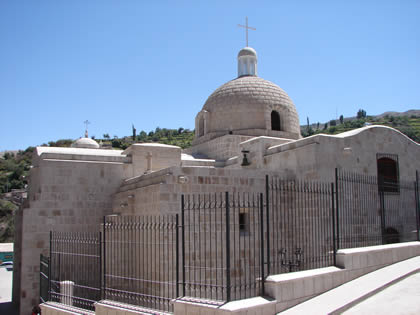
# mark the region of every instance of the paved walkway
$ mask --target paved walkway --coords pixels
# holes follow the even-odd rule
[[[420,269],[420,256],[418,256],[383,268],[365,275],[309,300],[287,310],[281,313],[282,315],[303,314],[362,314],[420,314]]]
[[[343,313],[347,315],[360,314],[360,315],[383,314],[420,314],[420,273],[417,273],[403,280],[394,284],[364,301],[356,305]]]

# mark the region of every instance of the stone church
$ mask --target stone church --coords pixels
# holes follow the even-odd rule
[[[27,204],[16,214],[15,264],[13,290],[13,300],[20,304],[21,314],[26,314],[39,300],[39,258],[41,253],[49,253],[49,231],[76,231],[97,230],[103,216],[113,214],[162,214],[179,212],[181,195],[187,193],[199,193],[249,191],[263,191],[266,174],[280,176],[292,179],[333,181],[335,168],[349,170],[364,174],[377,175],[380,164],[386,162],[388,175],[395,180],[401,178],[414,181],[416,172],[420,167],[420,146],[395,129],[382,126],[369,126],[336,135],[320,134],[305,138],[301,138],[298,113],[289,95],[277,85],[258,76],[257,67],[257,53],[253,48],[245,47],[238,52],[238,77],[219,87],[210,95],[195,119],[195,138],[191,147],[183,150],[179,147],[152,143],[140,143],[132,145],[124,151],[101,149],[98,143],[87,137],[76,140],[71,148],[37,147],[34,153]]]

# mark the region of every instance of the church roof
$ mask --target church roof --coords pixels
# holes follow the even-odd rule
[[[123,150],[115,150],[101,149],[93,150],[85,148],[65,147],[45,147],[39,146],[41,147],[36,147],[35,153],[39,156],[44,153],[74,155],[81,155],[104,156],[112,156],[110,157],[119,156],[123,156]]]
[[[269,81],[256,76],[244,76],[230,81],[216,89],[209,97],[203,107],[203,109],[211,112],[220,107],[226,108],[226,105],[240,104],[244,102],[255,104],[281,104],[284,106],[289,107],[294,111],[296,111],[294,104],[285,91],[275,84]]]
[[[196,133],[195,144],[227,134],[235,134],[251,136],[272,136],[291,139],[300,139],[300,133],[299,118],[294,104],[285,91],[275,84],[257,76],[257,53],[252,47],[245,47],[238,53],[238,77],[224,84],[218,88],[209,96],[202,109],[196,116]]]

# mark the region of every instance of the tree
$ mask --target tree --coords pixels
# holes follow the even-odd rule
[[[361,119],[366,117],[366,111],[362,109],[358,109],[360,110],[357,112],[357,119]]]
[[[103,134],[103,138],[106,139],[108,139],[109,141],[110,137],[108,133],[105,134]]]
[[[311,126],[310,125],[309,117],[307,117],[307,124],[306,133],[305,131],[304,136],[310,136],[314,134],[314,132]]]
[[[147,141],[147,134],[146,132],[142,130],[139,134],[138,137],[138,141],[143,142]]]
[[[7,153],[4,153],[3,158],[6,160],[12,159],[14,156],[14,154],[9,152],[5,152]]]
[[[330,120],[329,124],[331,125],[329,126],[336,126],[336,120]]]
[[[136,129],[132,123],[132,138],[134,142],[136,138]]]
[[[117,148],[121,148],[122,143],[121,142],[119,139],[115,138],[116,139],[112,140],[112,147]]]
[[[16,205],[8,201],[4,200],[0,200],[0,226],[3,226],[0,230],[0,243],[7,242],[13,242],[14,230],[14,222],[13,224],[14,218],[14,213],[18,208]]]
[[[340,120],[340,124],[343,124],[344,120],[344,119],[343,115],[340,115],[339,120]]]

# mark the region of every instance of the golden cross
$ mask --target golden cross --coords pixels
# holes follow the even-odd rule
[[[239,27],[242,27],[246,29],[246,47],[248,47],[248,29],[252,30],[256,30],[256,28],[250,27],[248,25],[248,17],[246,17],[246,22],[245,26],[243,25],[238,24]]]

